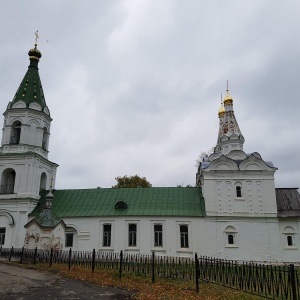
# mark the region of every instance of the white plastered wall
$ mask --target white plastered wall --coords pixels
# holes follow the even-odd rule
[[[281,254],[280,244],[278,218],[232,218],[208,217],[206,221],[206,237],[207,253],[204,255],[225,259],[243,261],[278,262],[284,261]],[[232,234],[234,237],[234,244],[230,245],[228,243],[228,234]],[[227,228],[234,228],[234,231],[226,231]]]
[[[196,252],[204,254],[205,248],[205,244],[204,240],[205,234],[205,219],[201,217],[120,217],[110,218],[83,217],[81,218],[64,218],[65,225],[77,229],[77,248],[73,250],[90,250],[95,249],[101,251],[112,251],[119,252],[122,250],[130,253],[151,254],[153,250],[157,255],[179,256],[192,257]],[[163,224],[163,247],[154,247],[154,224]],[[137,247],[128,247],[128,228],[129,224],[137,224]],[[189,248],[180,248],[180,225],[188,225],[189,231]],[[111,247],[103,247],[103,224],[112,224],[112,234]]]

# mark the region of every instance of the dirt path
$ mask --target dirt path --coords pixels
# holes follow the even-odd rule
[[[93,299],[112,300],[131,299],[132,293],[122,289],[106,287],[101,287],[78,280],[63,278],[58,275],[20,267],[11,264],[7,264],[0,262],[0,275],[1,279],[0,284],[0,300],[6,300],[10,299],[17,300],[50,300]]]

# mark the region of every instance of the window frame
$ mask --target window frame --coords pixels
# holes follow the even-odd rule
[[[234,245],[235,244],[234,235],[232,234],[227,234],[227,241],[228,245]]]
[[[102,231],[102,247],[105,248],[110,248],[112,244],[112,224],[110,223],[103,223],[102,226],[103,230]],[[108,231],[105,230],[106,225],[107,226],[109,226],[110,230]]]
[[[237,248],[239,247],[237,241],[238,243],[238,232],[234,225],[227,225],[225,229],[224,230],[224,238],[225,248]]]
[[[293,247],[294,245],[293,239],[293,235],[288,235],[286,236],[287,240],[287,246],[289,247]]]
[[[289,250],[296,250],[298,249],[298,245],[297,241],[298,241],[297,235],[297,231],[295,230],[295,226],[297,229],[297,226],[291,225],[287,225],[289,226],[285,226],[282,232],[284,238],[283,241],[284,245],[284,249]]]
[[[137,246],[137,224],[135,223],[128,223],[128,247],[130,248],[134,247],[135,249]],[[130,230],[131,225],[132,226],[135,226],[135,230]]]
[[[161,247],[161,249],[164,245],[163,238],[163,224],[159,223],[155,223],[153,228],[154,234],[154,245],[152,246],[157,247]],[[161,227],[161,229],[157,228],[160,227]]]
[[[189,249],[189,226],[186,224],[179,224],[180,236],[180,248],[185,249]],[[186,228],[186,231],[181,230],[184,228]]]
[[[5,243],[6,231],[6,227],[0,227],[0,245],[3,246]],[[1,232],[2,230],[5,232]]]
[[[242,196],[242,186],[241,185],[238,185],[234,188],[236,188],[236,198],[242,198],[243,194]]]
[[[151,251],[160,252],[165,252],[166,250],[166,221],[161,219],[157,219],[155,220],[150,220],[150,243],[151,241],[150,247]],[[162,240],[162,246],[155,246],[155,238],[154,225],[162,225],[162,236],[161,234]]]
[[[74,247],[74,233],[72,232],[66,232],[65,235],[65,247],[71,248]],[[70,246],[68,242],[69,242],[68,237],[72,237],[71,244]]]

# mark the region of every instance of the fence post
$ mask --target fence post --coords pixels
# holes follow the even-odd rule
[[[200,271],[199,268],[199,262],[197,252],[195,254],[195,278],[196,288],[196,292],[199,293],[199,275]]]
[[[11,259],[13,251],[13,246],[12,246],[9,257],[9,261],[11,261]]]
[[[68,263],[68,268],[70,271],[71,263],[72,249],[72,248],[69,249]]]
[[[52,266],[53,254],[53,248],[51,248],[50,255],[50,268]]]
[[[123,253],[122,249],[120,253],[120,257],[119,272],[119,277],[121,280],[122,275],[122,271],[123,257]]]
[[[34,252],[34,256],[33,263],[36,264],[37,251],[37,247],[36,247]]]
[[[152,255],[152,283],[156,282],[155,281],[155,253],[153,250]]]
[[[292,299],[295,300],[297,299],[296,282],[295,277],[295,273],[294,264],[290,264],[290,268],[291,282],[291,287]]]
[[[93,249],[92,256],[92,273],[94,273],[95,265],[95,249]]]
[[[20,262],[18,263],[22,264],[24,251],[24,247],[23,245],[21,252],[20,258]]]

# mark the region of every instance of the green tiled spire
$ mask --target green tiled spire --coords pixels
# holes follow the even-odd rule
[[[25,102],[27,109],[31,103],[36,102],[40,104],[42,108],[46,107],[46,103],[42,86],[38,70],[39,70],[38,65],[40,59],[42,55],[40,51],[37,48],[37,38],[36,40],[35,47],[28,52],[30,63],[28,70],[25,75],[12,101],[12,105],[13,104],[21,100]]]

